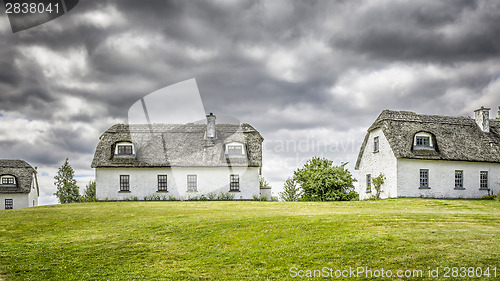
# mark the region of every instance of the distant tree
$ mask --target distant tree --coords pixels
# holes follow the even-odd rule
[[[294,172],[294,179],[301,187],[303,191],[301,198],[301,200],[308,201],[343,201],[356,200],[360,197],[354,190],[353,182],[357,181],[345,167],[348,163],[344,163],[339,166],[334,166],[332,161],[325,158],[314,157],[310,160],[308,160],[304,166]]]
[[[59,169],[57,174],[54,178],[55,180],[54,184],[57,188],[57,192],[53,194],[58,198],[59,202],[63,204],[65,203],[78,202],[79,200],[79,189],[74,178],[74,169],[70,166],[68,158],[66,158],[65,163]]]
[[[497,119],[500,119],[500,106],[498,107],[499,111],[498,109],[498,114]]]
[[[85,202],[93,202],[97,201],[96,196],[96,182],[93,180],[91,180],[86,186],[86,187],[80,201]]]
[[[284,183],[284,187],[283,192],[280,192],[279,195],[284,201],[298,201],[302,194],[300,187],[298,187],[296,182],[293,177],[289,177]]]
[[[375,192],[374,199],[380,199],[381,186],[385,183],[386,178],[384,174],[380,172],[379,176],[372,178],[372,184],[373,184],[375,188]]]

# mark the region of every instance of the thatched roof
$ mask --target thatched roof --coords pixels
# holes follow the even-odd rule
[[[206,140],[206,124],[175,124],[135,124],[131,125],[119,124],[113,126],[102,135],[96,149],[91,168],[108,167],[218,167],[225,166],[258,167],[262,166],[262,136],[250,124],[216,124],[216,132],[217,140]],[[114,157],[115,144],[119,142],[133,142],[137,157],[127,158],[120,158]],[[225,145],[232,142],[238,142],[243,144],[247,152],[246,157],[232,158],[227,158],[225,154]]]
[[[30,193],[34,172],[36,176],[36,170],[30,165],[26,162],[22,160],[12,160],[0,159],[0,176],[5,175],[11,175],[15,177],[17,182],[16,186],[8,185],[2,185],[0,181],[0,193]]]
[[[362,154],[368,141],[369,133],[377,128],[381,128],[391,147],[396,158],[461,161],[480,162],[500,163],[500,120],[490,119],[490,132],[486,133],[481,130],[473,118],[465,117],[455,117],[431,115],[420,115],[413,112],[384,110],[378,117],[369,129],[360,150],[355,168],[358,169],[360,164]],[[436,150],[413,150],[413,141],[414,135],[419,132],[426,132],[431,133],[436,144]]]

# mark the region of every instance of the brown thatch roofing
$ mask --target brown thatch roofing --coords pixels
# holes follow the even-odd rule
[[[500,163],[500,120],[490,119],[490,132],[486,133],[481,130],[473,118],[465,117],[455,117],[431,115],[420,115],[413,112],[384,110],[378,117],[369,129],[360,150],[355,168],[358,169],[360,164],[362,154],[368,141],[369,133],[377,128],[381,128],[391,147],[396,158],[461,161],[480,162]],[[414,135],[419,132],[427,132],[432,134],[437,146],[434,151],[413,149],[413,141]]]
[[[0,193],[30,193],[34,172],[36,176],[36,170],[30,165],[26,162],[22,160],[12,160],[0,159],[0,176],[5,175],[11,175],[15,177],[17,182],[15,186],[9,185],[2,185],[0,181]]]
[[[205,138],[207,124],[191,124],[136,124],[131,125],[119,124],[110,127],[100,138],[91,167],[95,168],[104,167],[169,167],[173,166],[182,167],[216,167],[223,166],[260,167],[262,163],[262,136],[250,124],[216,124],[216,133],[217,139],[212,141]],[[115,144],[119,142],[133,142],[137,157],[127,158],[120,158],[114,157]],[[227,158],[225,154],[225,145],[232,142],[243,143],[247,152],[246,157],[234,158]]]

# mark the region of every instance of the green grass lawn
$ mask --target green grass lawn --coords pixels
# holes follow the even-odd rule
[[[170,280],[182,279],[203,280],[272,280],[295,279],[291,276],[326,269],[335,278],[335,271],[363,268],[378,272],[390,270],[395,280],[424,280],[429,278],[397,278],[397,270],[421,270],[426,277],[429,270],[439,268],[439,277],[431,280],[444,279],[445,267],[479,267],[484,271],[489,268],[490,278],[482,276],[481,280],[500,280],[500,205],[499,201],[460,200],[392,199],[388,200],[348,202],[113,202],[69,204],[0,211],[0,279],[23,280]]]

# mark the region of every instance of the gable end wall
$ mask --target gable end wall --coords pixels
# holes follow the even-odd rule
[[[368,138],[362,154],[359,167],[358,192],[360,196],[360,200],[366,199],[375,194],[375,189],[372,183],[372,193],[366,193],[366,175],[371,173],[371,177],[377,177],[380,173],[384,174],[386,178],[385,183],[382,187],[381,198],[396,197],[398,196],[397,191],[397,162],[393,152],[381,128],[377,128],[368,133]],[[378,136],[379,138],[379,152],[374,152],[373,146],[374,138]]]

